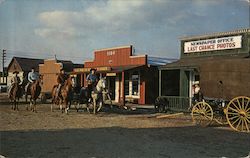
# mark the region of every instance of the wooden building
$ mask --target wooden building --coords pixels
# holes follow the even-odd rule
[[[8,66],[8,72],[7,83],[9,86],[11,78],[13,77],[13,73],[14,71],[18,71],[19,73],[18,75],[20,78],[22,82],[24,79],[25,83],[27,80],[27,75],[31,70],[33,66],[38,73],[39,69],[39,64],[41,64],[43,63],[43,59],[24,58],[22,57],[13,57],[11,61]]]
[[[240,95],[250,96],[250,29],[242,29],[238,30],[198,36],[181,38],[181,57],[178,61],[159,67],[160,80],[159,91],[160,96],[181,97],[192,98],[194,94],[192,87],[194,82],[199,81],[200,86],[204,96],[211,98],[220,98],[228,100]]]
[[[4,71],[0,71],[0,85],[7,85],[7,75],[8,75],[7,71],[7,67],[4,67]]]
[[[78,68],[74,69],[74,74],[80,76],[81,86],[86,86],[86,76],[88,75],[91,68],[97,68],[97,74],[102,77],[106,75],[107,81],[107,85],[112,95],[111,97],[113,101],[118,103],[125,104],[125,102],[129,102],[141,104],[146,104],[153,103],[155,99],[158,95],[158,70],[157,66],[165,64],[176,60],[172,59],[156,58],[151,58],[146,55],[133,55],[133,45],[117,47],[97,50],[94,53],[94,61],[84,61],[84,68]]]
[[[51,59],[46,59],[48,60],[44,60],[44,63],[39,65],[39,72],[42,77],[43,82],[42,87],[42,94],[45,95],[50,95],[52,90],[53,86],[57,84],[57,76],[60,72],[60,69],[64,69],[66,74],[67,73],[70,74],[73,70],[73,69],[77,67],[81,67],[84,65],[80,64],[73,64],[72,61],[63,60]]]

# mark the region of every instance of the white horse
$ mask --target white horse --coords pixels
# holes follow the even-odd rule
[[[93,100],[93,112],[94,114],[101,109],[103,102],[103,93],[107,91],[105,91],[106,85],[106,77],[102,78],[98,81],[98,82],[96,86],[93,90],[91,95]],[[100,104],[98,108],[99,109],[96,109],[97,105],[98,102]]]

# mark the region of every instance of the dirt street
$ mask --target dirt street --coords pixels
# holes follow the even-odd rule
[[[246,157],[250,151],[250,134],[234,132],[230,128],[218,126],[216,127],[197,127],[192,123],[190,115],[183,115],[172,118],[158,119],[154,117],[153,110],[147,109],[138,109],[134,111],[129,111],[116,108],[110,109],[106,108],[101,112],[96,115],[89,114],[83,111],[77,112],[72,109],[68,115],[61,113],[58,109],[51,113],[49,104],[38,105],[38,112],[34,113],[26,110],[24,105],[20,105],[20,111],[12,111],[9,105],[0,105],[0,134],[0,155],[11,158],[14,157],[63,157],[106,158],[140,158],[169,157],[173,158],[178,157],[202,158],[211,157]]]

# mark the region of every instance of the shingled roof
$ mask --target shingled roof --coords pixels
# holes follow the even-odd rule
[[[8,67],[8,71],[11,65],[14,61],[18,63],[18,64],[22,70],[23,71],[25,72],[30,71],[32,67],[35,67],[36,71],[38,71],[39,64],[45,63],[44,62],[44,60],[42,59],[26,58],[22,57],[13,57]]]

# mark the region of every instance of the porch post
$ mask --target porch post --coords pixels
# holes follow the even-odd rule
[[[124,106],[125,106],[125,73],[126,72],[122,71],[122,74],[121,85],[122,83],[121,88],[121,97],[120,95],[121,99],[121,105]]]
[[[80,82],[82,88],[83,85],[83,74],[81,72],[80,77]]]
[[[159,96],[161,96],[161,80],[162,70],[160,68],[159,73]]]

